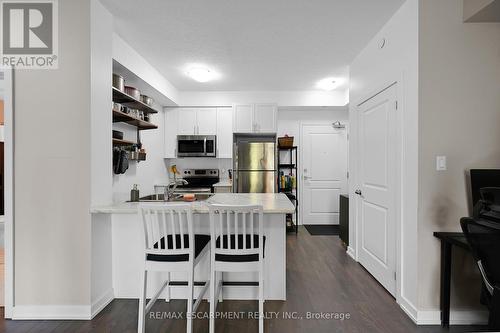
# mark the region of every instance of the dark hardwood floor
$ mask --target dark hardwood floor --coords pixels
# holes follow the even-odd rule
[[[310,333],[329,332],[456,332],[479,331],[482,327],[465,327],[455,326],[450,329],[442,329],[438,326],[416,326],[402,311],[391,296],[358,264],[347,256],[337,236],[310,236],[305,229],[301,228],[297,236],[290,233],[287,237],[287,302],[271,301],[265,303],[266,312],[277,312],[281,318],[265,320],[265,332],[305,332]],[[93,321],[0,321],[0,332],[31,332],[35,333],[56,332],[136,332],[138,300],[116,300],[109,304]],[[234,332],[241,333],[258,331],[257,320],[245,318],[229,320],[216,320],[216,332]],[[147,319],[147,332],[185,332],[185,320],[165,319]],[[341,313],[350,315],[350,319],[340,320],[329,320],[325,319],[313,320],[295,320],[282,318],[282,314],[288,311],[304,318],[307,312]],[[257,301],[225,301],[217,307],[219,312],[249,312],[258,311]],[[151,310],[161,314],[185,311],[186,302],[180,300],[167,303],[160,299]],[[197,319],[194,326],[194,332],[208,332],[208,319]],[[208,303],[204,302],[200,305],[199,313],[208,313]]]

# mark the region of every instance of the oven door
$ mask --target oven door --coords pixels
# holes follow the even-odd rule
[[[204,137],[196,136],[187,136],[179,135],[177,138],[177,157],[199,157],[206,156],[205,152],[206,140]]]

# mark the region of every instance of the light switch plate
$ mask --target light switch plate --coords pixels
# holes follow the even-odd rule
[[[447,161],[446,156],[436,156],[436,170],[439,171],[446,171],[447,169]]]

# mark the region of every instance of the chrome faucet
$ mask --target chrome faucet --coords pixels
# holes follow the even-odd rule
[[[171,182],[166,186],[165,185],[164,199],[166,200],[170,200],[172,197],[175,191],[179,185],[186,185],[189,183],[184,179],[181,178],[177,179],[174,175],[174,180]]]

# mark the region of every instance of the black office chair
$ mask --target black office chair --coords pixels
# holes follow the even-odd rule
[[[489,327],[492,329],[500,330],[500,223],[487,221],[487,220],[465,217],[460,220],[462,229],[469,244],[480,271],[483,281],[483,289],[481,295],[481,303],[487,306],[490,312],[489,317]]]

